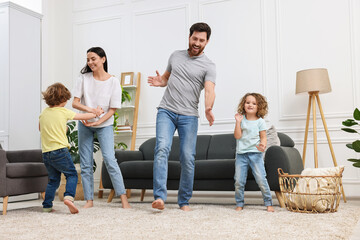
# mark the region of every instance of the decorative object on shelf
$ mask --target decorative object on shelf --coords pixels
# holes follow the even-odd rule
[[[328,143],[331,153],[333,161],[334,166],[337,166],[337,164],[333,148],[329,134],[323,111],[319,96],[319,93],[326,93],[331,92],[331,87],[328,73],[327,69],[323,68],[317,68],[313,69],[308,69],[297,72],[296,77],[296,94],[303,93],[309,93],[309,99],[306,122],[304,142],[303,151],[303,164],[305,167],[305,163],[307,140],[309,128],[310,112],[312,107],[313,123],[313,132],[314,150],[314,154],[315,168],[319,167],[318,166],[317,141],[316,114],[316,105],[315,98],[317,101],[320,112],[326,135]],[[342,187],[342,191],[344,202],[346,202],[346,198]]]
[[[121,86],[125,86],[134,85],[133,80],[134,76],[134,72],[125,72],[121,74]]]
[[[349,133],[360,133],[355,129],[355,126],[359,127],[360,125],[359,123],[360,119],[360,112],[358,108],[356,108],[353,113],[353,118],[355,119],[347,119],[347,120],[342,122],[343,125],[347,127],[348,128],[341,128],[341,130],[342,130]],[[360,152],[360,140],[359,140],[354,141],[354,142],[346,144],[347,147],[353,150],[358,153]],[[352,158],[350,159],[348,159],[348,161],[353,162],[353,166],[356,167],[360,168],[360,159],[356,159]]]

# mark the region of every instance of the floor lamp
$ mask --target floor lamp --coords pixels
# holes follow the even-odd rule
[[[308,133],[309,127],[310,113],[312,108],[313,122],[313,132],[314,150],[314,154],[315,168],[318,168],[317,140],[316,115],[316,102],[317,102],[324,127],[328,143],[331,153],[333,161],[334,166],[337,166],[337,162],[335,156],[328,130],[324,115],[319,96],[319,94],[331,92],[331,87],[327,69],[321,68],[311,69],[304,70],[297,72],[296,79],[296,94],[307,92],[309,95],[309,102],[308,104],[307,115],[305,133],[303,151],[303,164],[305,167],[305,162],[307,142]],[[346,203],[346,197],[342,186],[341,184],[341,189],[344,201]]]

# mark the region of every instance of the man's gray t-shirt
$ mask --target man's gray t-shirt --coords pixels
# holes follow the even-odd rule
[[[215,83],[216,75],[216,70],[215,65],[204,53],[199,56],[190,57],[187,50],[180,50],[174,52],[169,59],[166,71],[170,72],[170,75],[164,95],[160,103],[159,108],[163,108],[178,114],[190,116],[195,116],[199,117],[198,110],[198,105],[201,91],[204,87],[205,80]]]

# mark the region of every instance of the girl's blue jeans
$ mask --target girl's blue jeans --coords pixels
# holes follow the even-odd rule
[[[235,182],[235,196],[236,204],[239,208],[244,206],[244,193],[247,177],[249,166],[251,169],[254,177],[262,193],[263,198],[265,206],[272,206],[272,199],[270,190],[266,176],[263,157],[263,153],[249,152],[250,153],[236,154],[235,170],[235,174],[234,178]]]
[[[61,177],[61,173],[65,174],[66,180],[66,189],[63,197],[68,196],[72,198],[76,197],[75,196],[77,183],[78,179],[77,172],[70,154],[67,148],[58,149],[53,151],[42,153],[43,161],[47,169],[49,179],[45,194],[45,198],[42,204],[44,208],[51,208],[53,205],[53,199],[54,201],[56,191],[60,184]]]
[[[116,197],[122,195],[126,193],[122,175],[119,166],[115,157],[114,144],[113,126],[108,126],[100,128],[86,127],[79,120],[78,127],[78,137],[80,160],[82,182],[84,191],[84,200],[93,200],[94,196],[94,189],[93,166],[94,159],[93,156],[93,148],[94,134],[96,133],[99,141],[104,163],[108,172],[114,188]]]
[[[154,198],[166,201],[167,195],[167,191],[168,159],[172,144],[173,136],[177,128],[180,142],[180,154],[179,158],[181,166],[181,171],[179,188],[178,193],[178,204],[180,207],[188,205],[193,192],[194,172],[196,147],[198,124],[198,120],[197,116],[187,116],[174,113],[165,109],[159,108],[158,110],[156,124],[156,144],[154,157],[153,180],[153,190]]]

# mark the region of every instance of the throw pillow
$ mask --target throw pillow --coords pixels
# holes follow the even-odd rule
[[[275,145],[280,146],[280,140],[278,136],[276,128],[272,125],[271,126],[269,129],[268,128],[266,132],[267,138],[267,145],[265,151],[270,147]]]
[[[336,166],[338,167],[322,168],[307,168],[302,171],[301,176],[310,176],[308,177],[304,177],[299,179],[293,191],[291,202],[294,209],[296,206],[300,209],[310,210],[314,209],[318,212],[323,212],[329,209],[329,208],[335,199],[335,194],[338,186],[336,180],[333,176],[337,175],[341,175],[344,169],[344,166]],[[323,177],[314,177],[316,176],[325,176]]]

